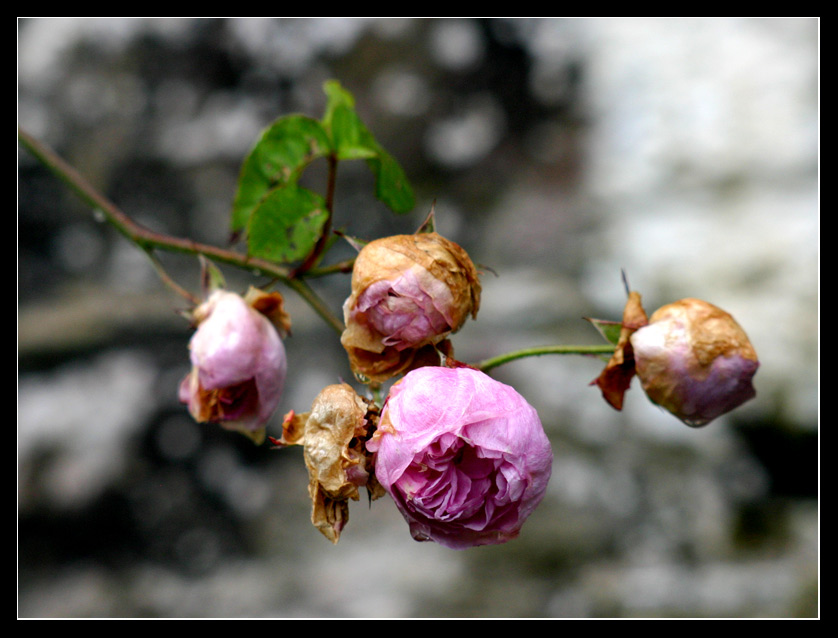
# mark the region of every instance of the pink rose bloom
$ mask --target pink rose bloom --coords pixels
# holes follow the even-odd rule
[[[451,292],[443,282],[424,275],[421,269],[415,267],[405,271],[393,281],[384,280],[373,283],[359,296],[355,310],[356,315],[365,315],[369,324],[383,336],[381,343],[385,346],[392,346],[399,351],[434,341],[440,335],[448,333],[456,323],[453,317],[454,304]]]
[[[477,545],[500,544],[517,537],[524,522],[543,498],[551,474],[552,450],[536,411],[513,389],[472,368],[423,367],[410,372],[392,387],[382,412],[378,430],[366,448],[375,453],[375,477],[392,497],[410,526],[411,535],[418,541],[431,540],[453,549],[463,549]]]
[[[697,299],[687,298],[662,307],[652,314],[647,325],[634,332],[630,338],[637,374],[648,397],[692,427],[700,427],[751,399],[756,395],[752,380],[759,366],[758,358],[747,336],[731,315],[710,303]]]
[[[284,385],[287,366],[285,350],[277,330],[268,318],[250,305],[239,295],[218,289],[194,312],[200,323],[189,344],[192,369],[181,382],[178,396],[181,402],[188,404],[190,413],[196,421],[218,423],[227,429],[243,432],[259,444],[264,440],[265,425],[278,406]]]

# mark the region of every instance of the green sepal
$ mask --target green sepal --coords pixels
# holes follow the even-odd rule
[[[618,344],[622,327],[622,323],[617,321],[612,321],[588,318],[584,318],[588,321],[596,328],[606,341],[616,346]]]
[[[212,292],[226,287],[226,282],[222,272],[218,267],[203,255],[199,255],[199,261],[201,268],[201,284],[202,294],[205,299],[209,297]]]

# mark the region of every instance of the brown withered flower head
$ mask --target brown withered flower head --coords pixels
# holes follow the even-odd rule
[[[743,329],[729,313],[703,300],[686,298],[664,306],[652,314],[647,325],[634,332],[630,338],[634,354],[636,372],[649,399],[666,409],[689,426],[700,427],[755,397],[753,378],[759,366],[757,354]]]
[[[701,427],[755,397],[753,378],[759,366],[757,355],[745,332],[729,313],[703,300],[688,298],[663,306],[647,318],[638,293],[632,291],[625,307],[620,336],[613,355],[603,371],[593,383],[599,386],[606,401],[619,411],[622,407],[624,395],[636,374],[649,399],[692,427]]]
[[[384,495],[385,491],[375,478],[372,455],[366,451],[365,444],[375,431],[379,411],[377,406],[358,395],[347,383],[329,385],[321,391],[314,401],[310,412],[300,414],[288,413],[284,419],[282,439],[270,439],[276,446],[300,445],[304,446],[304,459],[309,472],[309,492],[312,502],[311,522],[330,541],[337,544],[341,532],[347,523],[349,515],[349,500],[359,500],[360,487],[366,487],[370,499],[374,500]]]
[[[458,245],[434,232],[423,232],[410,235],[396,235],[372,241],[361,250],[354,264],[351,295],[344,304],[345,329],[340,340],[348,354],[352,369],[360,379],[369,382],[383,382],[398,374],[406,372],[432,357],[435,350],[449,335],[459,330],[469,316],[476,317],[479,308],[481,288],[477,270],[466,252]]]

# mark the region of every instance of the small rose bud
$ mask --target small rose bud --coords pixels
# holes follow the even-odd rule
[[[199,325],[189,344],[192,369],[180,383],[179,400],[187,405],[195,421],[217,423],[227,429],[241,432],[259,444],[265,439],[265,426],[279,404],[285,381],[287,364],[285,350],[275,324],[253,306],[269,308],[272,315],[286,320],[278,293],[264,293],[252,289],[248,296],[250,303],[237,294],[218,289],[192,313]]]
[[[372,501],[385,494],[376,480],[372,463],[372,454],[366,451],[365,443],[372,434],[378,419],[378,410],[376,406],[360,396],[346,383],[327,386],[315,398],[310,412],[299,414],[289,413],[283,421],[283,438],[271,441],[279,446],[300,445],[304,446],[304,458],[309,474],[309,494],[312,501],[311,519],[314,526],[333,543],[337,543],[349,517],[348,500],[359,500],[359,488],[365,486]]]
[[[648,397],[692,427],[700,427],[756,396],[752,381],[759,365],[757,355],[747,336],[731,315],[715,306],[702,300],[687,298],[662,307],[652,314],[647,325],[636,330],[630,337],[637,374]]]
[[[466,252],[460,246],[432,232],[387,237],[369,243],[360,251],[353,268],[351,295],[344,304],[345,329],[341,341],[348,353],[353,371],[372,381],[384,381],[411,368],[417,351],[438,344],[461,327],[469,315],[477,316],[481,290],[476,269]]]
[[[419,541],[431,540],[453,549],[463,549],[477,545],[500,544],[517,537],[524,522],[543,498],[551,474],[552,450],[536,411],[513,388],[469,367],[449,368],[436,366],[414,369],[392,387],[382,412],[378,429],[366,449],[375,452],[375,473],[379,482],[392,497],[408,524],[413,538]]]

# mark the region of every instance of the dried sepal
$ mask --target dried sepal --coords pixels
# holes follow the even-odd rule
[[[299,414],[292,410],[284,416],[282,425],[283,433],[280,439],[270,438],[271,443],[277,447],[284,447],[294,445],[303,445],[304,441],[305,428],[305,424],[308,418],[309,412]]]
[[[621,410],[625,393],[628,389],[635,374],[635,362],[630,337],[634,332],[648,323],[648,318],[642,306],[640,294],[635,291],[631,291],[624,309],[619,338],[614,353],[597,379],[591,382],[599,387],[605,400],[617,410]]]
[[[289,335],[291,330],[291,321],[290,317],[284,308],[284,300],[281,294],[277,292],[266,292],[251,285],[244,297],[245,302],[262,314],[273,324],[281,336],[285,337]]]

